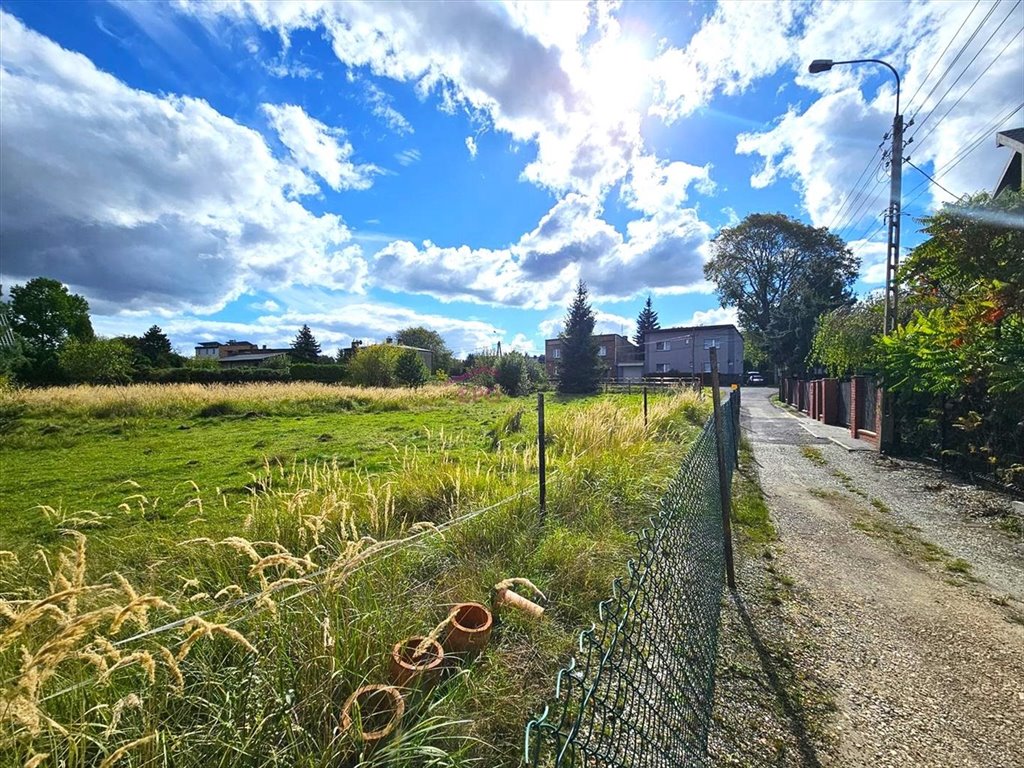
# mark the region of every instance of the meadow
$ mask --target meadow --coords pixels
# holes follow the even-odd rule
[[[135,766],[517,765],[524,722],[551,693],[555,674],[635,547],[629,532],[644,522],[707,414],[708,403],[692,392],[652,396],[647,426],[637,395],[548,400],[547,420],[549,479],[547,518],[540,524],[535,491],[537,459],[534,403],[451,386],[408,390],[370,390],[321,385],[270,384],[226,386],[173,385],[0,392],[0,744],[0,765]],[[492,585],[511,577],[530,579],[548,598],[540,620],[503,612],[486,652],[430,692],[410,695],[399,732],[371,751],[338,722],[342,703],[360,684],[387,681],[390,647],[407,636],[427,634],[458,601],[490,602]]]

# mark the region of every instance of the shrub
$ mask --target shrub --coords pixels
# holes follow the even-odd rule
[[[349,364],[349,376],[352,383],[363,386],[374,387],[391,387],[396,385],[396,367],[398,359],[402,353],[402,348],[390,345],[378,344],[362,348],[355,354]]]
[[[398,382],[406,386],[415,387],[422,386],[429,379],[429,372],[420,355],[414,350],[406,349],[399,356],[395,365],[395,376]]]
[[[83,341],[73,338],[66,342],[58,354],[60,367],[70,381],[81,383],[105,384],[124,383],[131,380],[133,369],[134,352],[120,340],[105,340]]]
[[[531,388],[528,373],[527,361],[524,355],[518,352],[511,352],[499,358],[496,369],[496,380],[504,392],[510,396],[521,396],[529,393]]]
[[[289,370],[293,381],[315,381],[325,383],[338,383],[347,380],[347,370],[345,366],[334,364],[293,363]]]

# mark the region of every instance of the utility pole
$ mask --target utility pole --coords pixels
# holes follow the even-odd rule
[[[903,117],[900,111],[900,100],[901,84],[899,75],[895,68],[886,62],[878,59],[865,59],[838,61],[819,59],[809,64],[809,72],[813,74],[830,70],[833,66],[843,64],[875,63],[887,67],[896,79],[896,104],[892,128],[890,159],[890,196],[888,214],[887,255],[883,335],[891,335],[898,323],[898,274],[900,250],[901,209],[903,149]],[[893,447],[896,439],[894,401],[883,380],[882,397],[881,432],[878,445],[881,452],[886,452]]]

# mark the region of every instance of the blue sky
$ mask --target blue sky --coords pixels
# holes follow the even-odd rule
[[[59,279],[90,300],[96,329],[102,334],[139,333],[157,322],[183,352],[199,341],[232,337],[282,346],[307,322],[327,350],[385,337],[410,324],[434,327],[462,354],[496,341],[536,353],[557,329],[576,279],[588,281],[602,330],[630,332],[643,299],[651,292],[663,325],[731,321],[700,274],[710,237],[752,211],[780,211],[839,231],[863,259],[860,292],[879,287],[885,230],[880,226],[888,188],[878,149],[894,110],[891,77],[880,67],[849,67],[813,77],[805,71],[811,58],[885,57],[904,74],[904,113],[916,117],[910,157],[956,194],[992,187],[1007,157],[993,140],[996,129],[1023,124],[1024,12],[1015,2],[855,3],[372,3],[0,2],[0,161],[0,266],[5,287],[41,274]],[[905,167],[905,210],[919,216],[952,197]],[[919,241],[910,222],[903,245]]]

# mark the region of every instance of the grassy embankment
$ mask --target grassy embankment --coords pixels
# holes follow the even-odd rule
[[[429,388],[417,393],[300,385],[249,386],[55,390],[0,395],[1,539],[12,554],[0,556],[0,763],[18,765],[49,752],[42,765],[324,765],[459,765],[476,756],[486,765],[516,765],[524,720],[550,692],[555,672],[634,545],[628,532],[646,517],[706,414],[707,406],[690,394],[652,398],[650,426],[645,430],[637,396],[552,401],[548,417],[550,484],[548,523],[540,528],[531,493],[449,528],[449,520],[534,486],[537,455],[532,401],[483,399],[452,388]],[[400,735],[368,757],[338,724],[340,703],[362,682],[385,682],[390,646],[407,635],[424,634],[459,600],[489,601],[490,585],[511,575],[532,579],[550,598],[540,622],[505,616],[481,659],[425,697],[411,697]],[[113,646],[140,631],[201,613],[203,617],[161,633]],[[415,534],[420,537],[400,547],[392,543]]]

